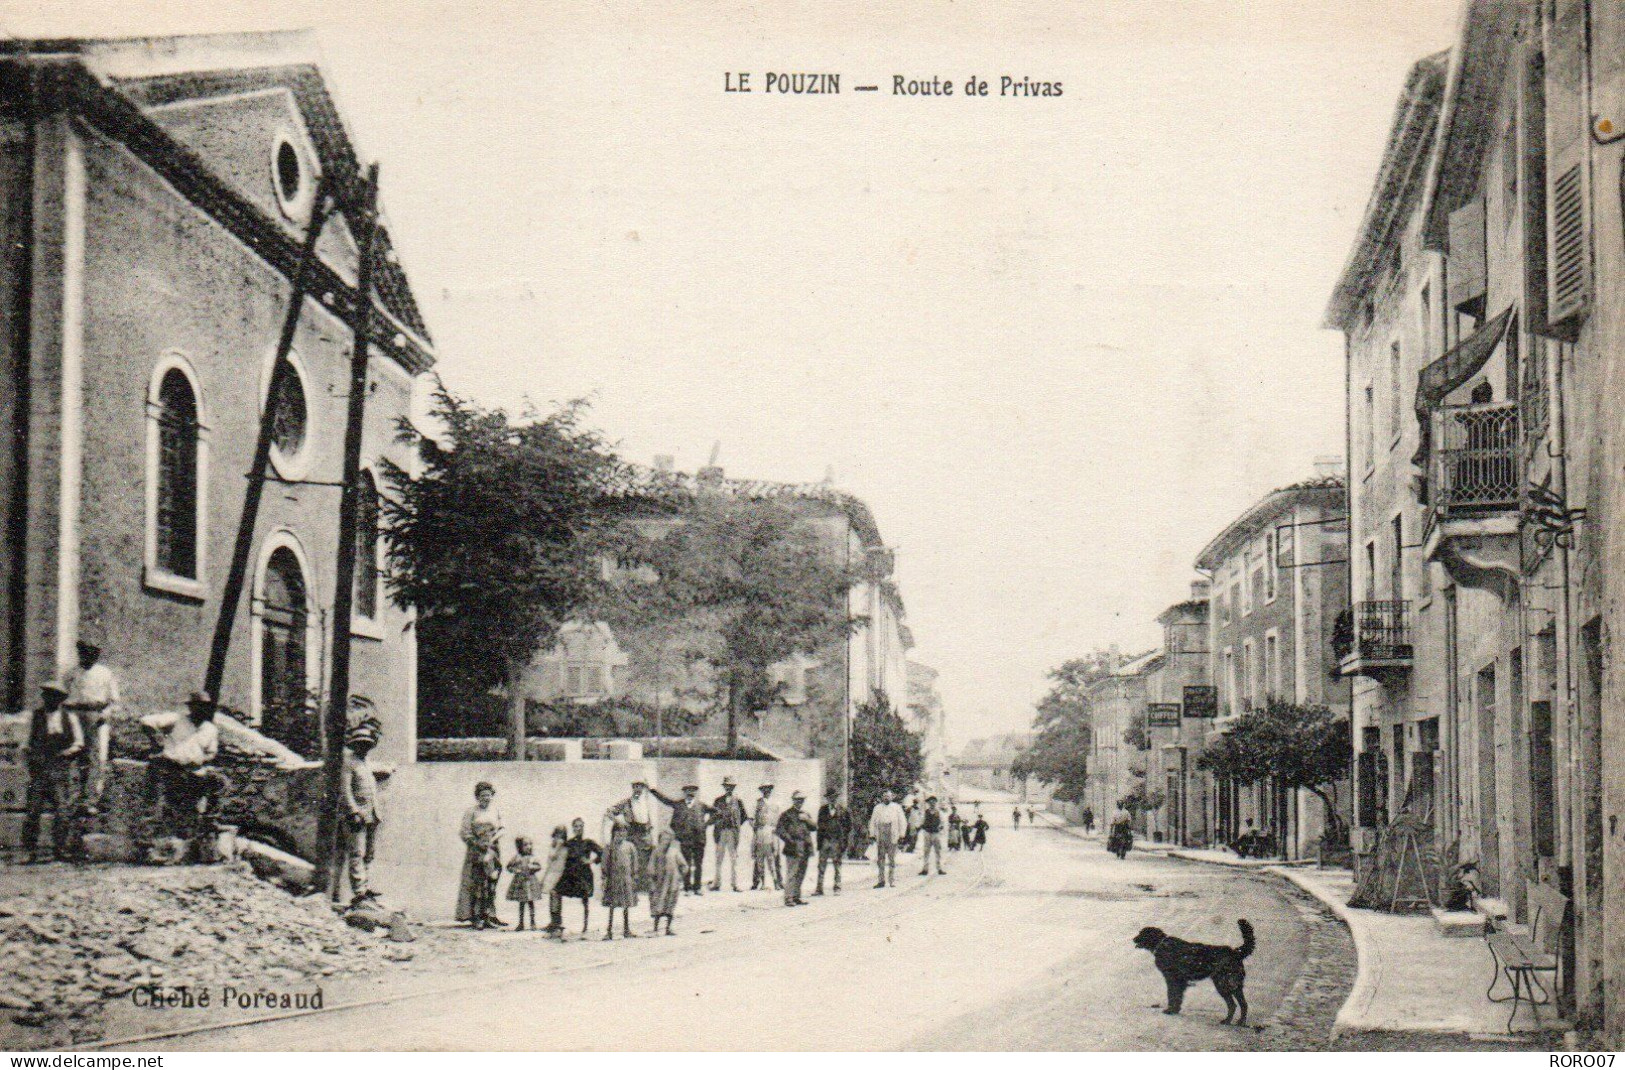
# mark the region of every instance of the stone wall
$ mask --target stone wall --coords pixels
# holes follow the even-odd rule
[[[404,765],[395,772],[382,792],[385,817],[379,839],[373,884],[389,903],[425,920],[447,919],[452,916],[464,851],[457,834],[463,813],[473,804],[473,787],[487,780],[498,790],[495,805],[504,817],[503,857],[511,857],[514,835],[526,835],[544,843],[553,828],[580,816],[586,821],[588,837],[606,841],[605,810],[628,795],[632,779],[645,779],[668,796],[676,797],[685,783],[697,783],[706,802],[719,795],[722,777],[732,775],[739,783],[738,794],[750,807],[760,783],[775,783],[774,801],[783,806],[792,790],[804,790],[813,806],[823,790],[823,763],[816,760],[773,762],[717,761],[706,759],[653,759],[632,761],[526,762],[439,762]],[[664,827],[666,807],[654,804],[658,829]]]

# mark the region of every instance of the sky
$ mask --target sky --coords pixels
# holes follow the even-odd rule
[[[379,161],[390,229],[436,342],[440,372],[451,389],[505,408],[590,397],[593,419],[633,461],[671,453],[684,470],[704,464],[715,442],[729,475],[796,482],[833,478],[869,503],[896,558],[917,658],[939,669],[951,741],[1026,727],[1052,665],[1103,646],[1143,651],[1158,642],[1155,614],[1187,595],[1196,553],[1230,520],[1267,491],[1309,475],[1316,457],[1343,455],[1341,339],[1321,319],[1363,210],[1408,66],[1453,41],[1461,0],[1138,0],[773,4],[232,0],[0,0],[0,32],[15,36],[106,36],[315,28],[338,99],[364,156]],[[724,93],[727,73],[839,72],[843,93],[819,96]],[[892,77],[953,79],[954,97],[894,97]],[[1000,75],[1061,83],[1061,97],[999,97]],[[972,75],[992,83],[987,99],[961,92]]]

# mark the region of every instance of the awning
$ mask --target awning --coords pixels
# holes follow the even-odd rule
[[[1431,446],[1431,414],[1444,398],[1479,372],[1502,340],[1511,321],[1514,309],[1510,306],[1420,371],[1414,406],[1420,429],[1419,447],[1412,460],[1417,466],[1424,466]]]

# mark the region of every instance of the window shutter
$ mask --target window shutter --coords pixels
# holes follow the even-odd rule
[[[1452,212],[1449,221],[1449,300],[1452,308],[1477,318],[1483,318],[1487,286],[1486,257],[1485,209],[1483,198],[1477,198]]]
[[[1549,155],[1549,182],[1547,194],[1548,294],[1547,320],[1551,326],[1567,328],[1559,337],[1570,337],[1586,308],[1589,285],[1589,251],[1586,231],[1584,159],[1587,117],[1582,112],[1586,0],[1554,0],[1548,9],[1545,30],[1545,71],[1546,139]]]

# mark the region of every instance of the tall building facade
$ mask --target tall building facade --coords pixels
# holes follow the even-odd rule
[[[35,688],[72,662],[76,640],[94,638],[121,678],[125,716],[177,707],[201,683],[244,504],[245,480],[266,408],[274,410],[271,479],[255,531],[245,588],[229,617],[232,644],[219,699],[250,722],[311,756],[335,627],[353,637],[353,690],[370,698],[386,724],[379,757],[398,761],[413,754],[415,647],[411,619],[383,596],[378,502],[385,460],[411,466],[396,427],[410,412],[415,378],[431,368],[434,351],[385,229],[376,290],[364,298],[355,293],[358,253],[344,214],[324,228],[290,358],[295,374],[276,398],[267,398],[271,366],[320,183],[354,204],[361,166],[305,34],[248,34],[215,37],[0,44],[0,341],[0,511],[8,551],[0,562],[0,683],[7,709],[32,701]],[[354,617],[330,620],[352,338],[346,310],[363,298],[373,303]]]
[[[1348,714],[1348,687],[1338,680],[1332,649],[1333,630],[1348,601],[1345,484],[1339,460],[1322,461],[1315,476],[1269,493],[1223,529],[1199,554],[1195,567],[1211,579],[1208,643],[1211,679],[1217,690],[1217,714],[1212,730],[1222,733],[1240,715],[1264,706],[1271,698],[1328,708],[1345,719]],[[1215,786],[1213,834],[1225,842],[1251,827],[1268,830],[1290,858],[1312,856],[1326,823],[1323,802],[1306,790],[1289,790],[1271,781],[1247,785],[1222,781]],[[1347,809],[1347,790],[1341,790],[1337,805]]]

